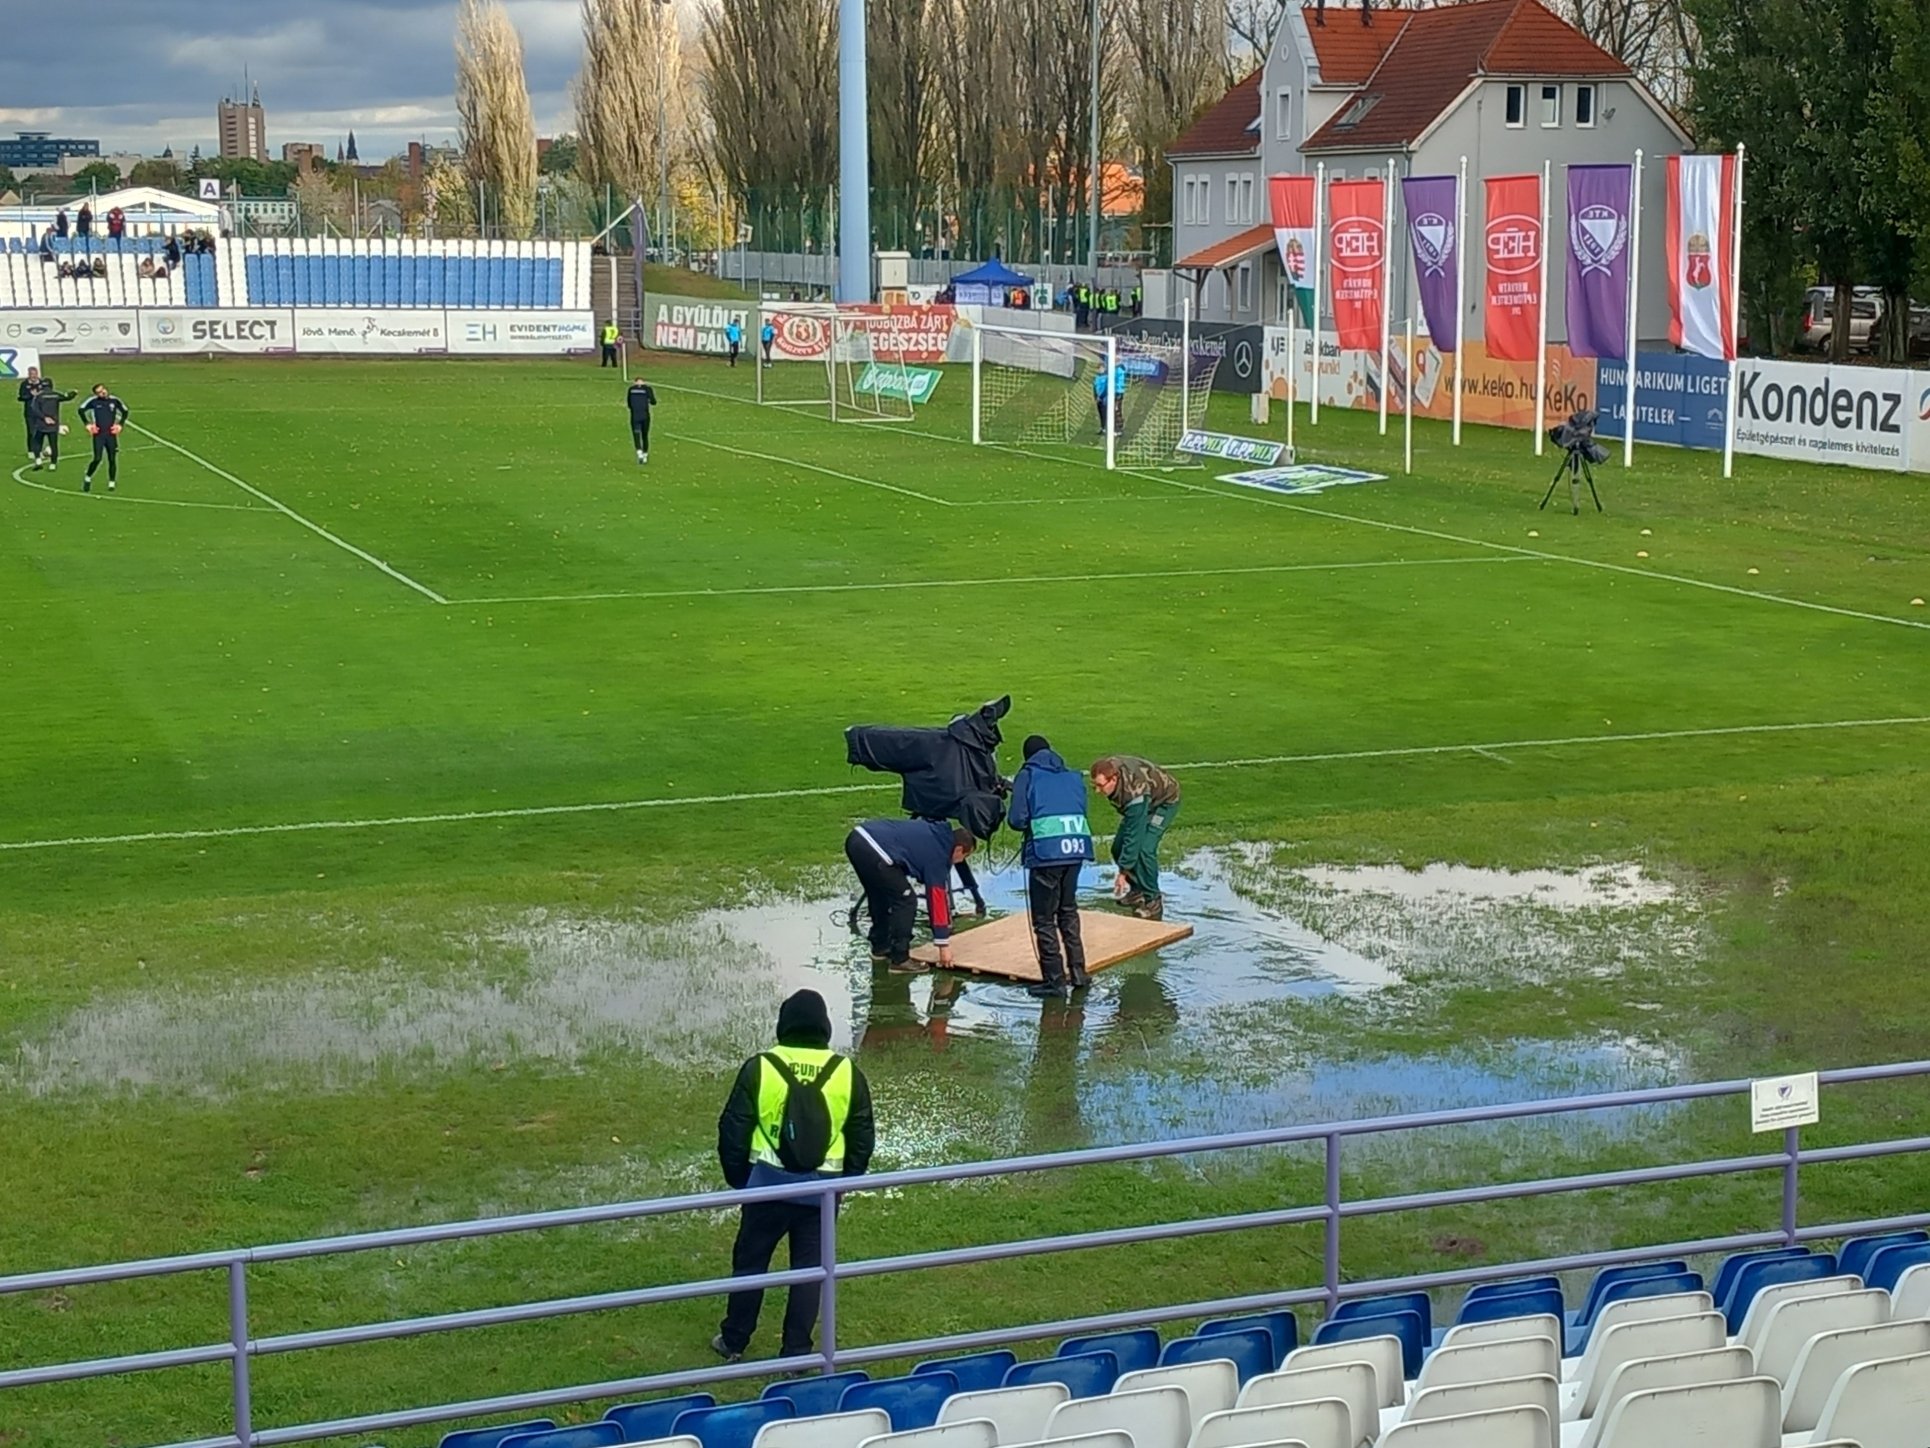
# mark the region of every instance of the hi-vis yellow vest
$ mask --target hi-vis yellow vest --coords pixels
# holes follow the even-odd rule
[[[613,345],[620,340],[620,332],[617,326],[613,324],[606,324],[602,330],[602,342],[606,345]]]
[[[760,1055],[757,1108],[758,1122],[752,1145],[751,1161],[786,1171],[778,1155],[777,1144],[789,1088],[780,1073]],[[832,1124],[832,1137],[820,1172],[841,1173],[845,1156],[845,1131],[852,1099],[852,1073],[848,1060],[840,1057],[829,1079],[819,1084]],[[832,1050],[778,1045],[764,1053],[781,1058],[801,1083],[813,1082],[835,1054]]]

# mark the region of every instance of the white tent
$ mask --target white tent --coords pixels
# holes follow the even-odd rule
[[[205,228],[219,233],[230,225],[223,205],[176,194],[155,187],[127,187],[98,195],[91,200],[97,227],[104,235],[106,213],[118,206],[126,216],[130,235],[170,232],[190,228]],[[24,205],[15,203],[0,210],[0,240],[9,237],[36,238],[62,207],[53,205]],[[79,203],[65,205],[71,218]]]

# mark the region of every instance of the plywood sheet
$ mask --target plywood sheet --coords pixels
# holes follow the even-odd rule
[[[1030,917],[1022,912],[957,931],[953,935],[954,971],[1033,984],[1043,979],[1035,957]],[[1142,920],[1130,914],[1105,911],[1080,910],[1081,932],[1089,974],[1193,935],[1191,925]],[[928,944],[912,949],[912,958],[936,966],[937,948]]]

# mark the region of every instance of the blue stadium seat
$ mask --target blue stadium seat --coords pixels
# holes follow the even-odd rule
[[[382,271],[384,304],[388,306],[400,306],[406,302],[402,284],[402,260],[398,257],[383,257],[379,263]]]
[[[928,1360],[915,1365],[911,1371],[914,1376],[947,1371],[955,1377],[960,1392],[989,1390],[1001,1386],[1005,1375],[1016,1362],[1016,1353],[1001,1349],[951,1358]]]
[[[1418,1375],[1429,1336],[1419,1315],[1409,1310],[1384,1314],[1328,1319],[1317,1328],[1313,1340],[1316,1345],[1334,1342],[1354,1341],[1377,1336],[1394,1336],[1401,1342],[1404,1374],[1410,1380]]]
[[[292,303],[294,296],[295,262],[293,256],[279,254],[273,259],[277,278],[277,294],[281,305],[288,305]]]
[[[185,258],[187,273],[190,306],[211,307],[219,305],[218,289],[214,256],[207,254],[197,254]],[[195,299],[195,292],[200,300]]]
[[[1574,1325],[1583,1326],[1592,1323],[1609,1290],[1620,1283],[1654,1277],[1674,1276],[1688,1271],[1687,1262],[1679,1260],[1600,1269],[1592,1280],[1572,1320]]]
[[[1863,1276],[1867,1287],[1882,1287],[1885,1291],[1894,1291],[1901,1276],[1910,1267],[1930,1261],[1930,1243],[1904,1243],[1883,1248],[1872,1254]]]
[[[611,1448],[624,1442],[624,1432],[617,1424],[604,1420],[589,1423],[540,1431],[505,1438],[499,1448]]]
[[[691,1409],[679,1415],[672,1423],[670,1436],[696,1436],[705,1448],[750,1448],[759,1430],[766,1422],[796,1417],[794,1406],[787,1399],[771,1399]]]
[[[257,305],[273,302],[263,278],[262,259],[257,255],[244,255],[244,274],[247,290],[247,299]]]
[[[1055,1356],[1068,1357],[1103,1351],[1113,1352],[1119,1374],[1156,1366],[1162,1342],[1156,1329],[1146,1328],[1065,1339],[1059,1345]]]
[[[549,275],[547,289],[543,299],[543,305],[550,307],[561,307],[564,303],[564,263],[559,259],[553,259],[547,263]]]
[[[1837,1254],[1839,1274],[1848,1274],[1863,1277],[1872,1257],[1882,1249],[1893,1246],[1930,1242],[1930,1234],[1920,1229],[1859,1237],[1846,1240]]]
[[[1691,1271],[1660,1276],[1621,1279],[1604,1288],[1596,1304],[1594,1314],[1588,1322],[1571,1325],[1566,1332],[1565,1353],[1572,1355],[1584,1351],[1603,1309],[1615,1302],[1638,1298],[1704,1291],[1704,1281],[1700,1274]]]
[[[538,262],[530,259],[519,259],[514,264],[517,280],[516,305],[521,308],[527,308],[535,306]]]
[[[354,256],[346,259],[346,293],[351,304],[357,307],[368,307],[371,303],[371,280],[369,259],[364,256]]]
[[[1057,1382],[1066,1386],[1073,1398],[1099,1397],[1110,1392],[1120,1373],[1118,1359],[1114,1353],[1103,1349],[1075,1355],[1039,1359],[1015,1364],[1006,1374],[1003,1386],[1019,1386],[1038,1383]]]
[[[1424,1292],[1409,1292],[1343,1301],[1331,1314],[1332,1318],[1343,1319],[1366,1316],[1378,1316],[1396,1312],[1411,1312],[1420,1319],[1424,1339],[1432,1336],[1432,1306],[1430,1296]]]
[[[799,1418],[838,1412],[843,1392],[852,1385],[869,1381],[869,1374],[861,1369],[811,1377],[778,1380],[768,1385],[761,1395],[762,1399],[784,1398],[791,1401]]]
[[[1167,1342],[1161,1352],[1159,1366],[1169,1366],[1218,1359],[1228,1359],[1235,1363],[1241,1384],[1255,1377],[1274,1371],[1277,1364],[1274,1335],[1268,1329],[1256,1327],[1177,1339]]]
[[[546,1418],[489,1428],[456,1431],[442,1436],[438,1448],[497,1448],[508,1437],[525,1435],[554,1428],[554,1421]]]
[[[1719,1308],[1724,1305],[1733,1288],[1737,1273],[1750,1262],[1785,1259],[1810,1255],[1810,1249],[1802,1247],[1757,1250],[1733,1253],[1724,1259],[1718,1269],[1711,1292],[1715,1305]]]
[[[475,269],[473,258],[452,258],[449,264],[453,272],[453,278],[448,285],[452,286],[456,305],[464,307],[476,306]]]
[[[647,1442],[670,1435],[672,1425],[682,1413],[715,1405],[715,1398],[709,1393],[694,1393],[631,1404],[614,1406],[605,1413],[605,1419],[617,1423],[625,1432],[627,1442]]]
[[[1737,1273],[1728,1300],[1718,1305],[1723,1312],[1731,1335],[1738,1333],[1749,1306],[1758,1292],[1766,1286],[1812,1280],[1837,1274],[1834,1254],[1814,1253],[1803,1256],[1748,1263]],[[1887,1251],[1909,1250],[1893,1248]]]
[[[1562,1290],[1559,1278],[1552,1274],[1478,1284],[1468,1288],[1464,1301],[1499,1295],[1504,1296],[1526,1291]]]
[[[290,258],[292,272],[290,292],[294,306],[305,307],[311,304],[314,296],[311,267],[314,259],[306,256]]]
[[[1511,1318],[1549,1314],[1559,1318],[1563,1310],[1563,1299],[1559,1289],[1543,1289],[1503,1294],[1492,1294],[1464,1299],[1455,1319],[1456,1324],[1498,1321]]]
[[[894,1432],[933,1426],[944,1401],[958,1390],[957,1379],[944,1370],[896,1378],[861,1382],[847,1388],[839,1401],[838,1411],[847,1412],[871,1408],[883,1409],[887,1414]],[[705,1448],[718,1448],[707,1443]]]
[[[1291,1312],[1283,1310],[1214,1320],[1202,1323],[1196,1330],[1195,1336],[1205,1337],[1260,1328],[1268,1331],[1273,1340],[1275,1370],[1283,1362],[1287,1354],[1298,1346],[1298,1321]]]

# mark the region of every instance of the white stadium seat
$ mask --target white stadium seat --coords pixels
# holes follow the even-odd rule
[[[881,1434],[864,1440],[858,1448],[999,1448],[1000,1430],[992,1420],[980,1417],[952,1420],[925,1427]]]
[[[1435,1387],[1421,1391],[1411,1400],[1401,1421],[1405,1423],[1430,1419],[1462,1417],[1524,1407],[1537,1408],[1538,1448],[1552,1448],[1559,1411],[1559,1384],[1551,1374],[1541,1374],[1524,1377]]]
[[[1283,1372],[1347,1362],[1367,1362],[1375,1371],[1378,1403],[1381,1408],[1396,1407],[1405,1402],[1407,1395],[1403,1372],[1403,1351],[1399,1339],[1391,1336],[1380,1336],[1297,1348],[1289,1353],[1282,1366]]]
[[[1763,1376],[1740,1380],[1637,1393],[1624,1397],[1608,1416],[1597,1442],[1601,1448],[1780,1448],[1778,1384]]]
[[[1747,1310],[1736,1341],[1752,1348],[1757,1346],[1770,1313],[1784,1301],[1835,1295],[1863,1289],[1862,1281],[1859,1277],[1845,1275],[1790,1283],[1775,1284],[1759,1290]]]
[[[1749,1350],[1736,1344],[1699,1352],[1635,1360],[1619,1365],[1608,1380],[1593,1416],[1583,1421],[1564,1422],[1561,1426],[1563,1448],[1593,1448],[1617,1403],[1636,1393],[1740,1380],[1754,1375],[1754,1362]]]
[[[1786,1382],[1803,1347],[1818,1334],[1847,1328],[1871,1326],[1890,1321],[1891,1302],[1888,1292],[1873,1289],[1806,1298],[1794,1298],[1778,1303],[1763,1323],[1759,1340],[1754,1348],[1757,1373]]]
[[[1561,1356],[1552,1338],[1533,1336],[1525,1338],[1439,1348],[1428,1356],[1415,1383],[1416,1391],[1447,1385],[1540,1374],[1560,1378]]]
[[[1614,1327],[1633,1322],[1654,1320],[1705,1313],[1716,1309],[1711,1295],[1705,1291],[1618,1300],[1601,1309],[1595,1320],[1589,1336],[1589,1349],[1593,1348],[1601,1336]],[[1564,1358],[1564,1376],[1573,1380],[1589,1353],[1586,1349],[1580,1358]]]
[[[1043,1441],[1023,1443],[1016,1448],[1135,1448],[1134,1441],[1130,1434],[1118,1429],[1074,1438],[1055,1440],[1049,1445]]]
[[[751,1448],[856,1448],[864,1442],[890,1432],[890,1417],[884,1410],[876,1408],[771,1421],[761,1426]],[[694,1445],[698,1441],[692,1437],[689,1442]]]
[[[1722,1314],[1713,1311],[1686,1316],[1626,1323],[1593,1333],[1581,1370],[1565,1385],[1562,1416],[1567,1419],[1592,1417],[1609,1378],[1622,1362],[1701,1351],[1728,1345]]]
[[[1285,1441],[1297,1441],[1309,1448],[1354,1448],[1350,1408],[1340,1399],[1325,1399],[1314,1402],[1263,1406],[1210,1415],[1196,1428],[1189,1448],[1256,1448]]]
[[[1380,1391],[1374,1366],[1364,1360],[1311,1366],[1256,1376],[1243,1387],[1236,1408],[1245,1409],[1337,1399],[1347,1405],[1351,1443],[1370,1442],[1379,1435]]]
[[[1115,1384],[1114,1393],[1120,1393],[1168,1386],[1182,1388],[1187,1393],[1191,1425],[1196,1427],[1200,1420],[1212,1413],[1231,1410],[1236,1404],[1239,1388],[1237,1367],[1225,1358],[1205,1361],[1139,1370],[1122,1375]]]
[[[1541,1407],[1523,1406],[1492,1412],[1406,1422],[1394,1428],[1381,1440],[1381,1448],[1534,1448],[1546,1442],[1549,1430],[1546,1412]]]
[[[937,1421],[941,1424],[980,1418],[989,1419],[996,1425],[1000,1443],[1024,1443],[1042,1439],[1052,1411],[1070,1398],[1070,1390],[1061,1383],[1040,1383],[1003,1388],[955,1393],[941,1406]]]
[[[1893,1290],[1892,1316],[1896,1320],[1930,1317],[1930,1263],[1912,1266],[1902,1274]]]
[[[1930,1353],[1930,1321],[1911,1320],[1824,1333],[1810,1339],[1800,1352],[1783,1390],[1783,1430],[1790,1433],[1815,1431],[1824,1408],[1839,1379],[1852,1367],[1873,1361]]]
[[[1186,1448],[1194,1427],[1191,1409],[1185,1389],[1169,1386],[1124,1391],[1065,1402],[1053,1411],[1043,1436],[1047,1440],[1061,1440],[1114,1430],[1130,1432],[1136,1448]]]
[[[1821,1413],[1816,1432],[1817,1440],[1847,1440],[1868,1448],[1919,1448],[1930,1439],[1930,1353],[1863,1362],[1843,1373]]]

